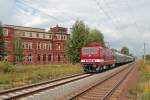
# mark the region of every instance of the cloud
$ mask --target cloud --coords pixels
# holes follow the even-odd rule
[[[95,0],[61,0],[1,0],[0,3],[0,20],[5,24],[10,24],[27,26],[43,28],[49,29],[47,28],[55,25],[58,24],[62,26],[70,28],[77,18],[84,20],[86,24],[90,27],[100,29],[104,35],[106,41],[110,43],[111,47],[120,49],[121,47],[125,45],[129,47],[131,49],[131,53],[132,53],[139,56],[142,55],[143,49],[143,43],[146,42],[147,46],[150,45],[150,39],[149,41],[150,36],[149,31],[150,33],[150,22],[149,17],[150,19],[150,13],[148,13],[150,6],[149,7],[150,1],[148,0],[142,0],[136,1],[138,0],[128,0],[122,1],[124,0],[96,0],[99,2],[102,9],[99,9],[98,5],[96,4]],[[147,53],[149,53],[150,52],[150,48],[147,47]]]
[[[5,22],[9,23],[7,22],[12,20],[8,20],[10,19],[10,16],[12,16],[14,12],[14,10],[13,10],[15,6],[15,0],[0,0],[0,8],[1,6],[0,11],[0,21]]]
[[[44,23],[46,23],[50,20],[39,17],[41,16],[36,17],[38,16],[34,16],[26,15],[18,14],[17,16],[16,14],[16,19],[26,19],[26,20],[22,20],[21,22],[23,26],[33,26],[34,27],[42,25]],[[28,18],[29,19],[27,19],[27,18]],[[31,22],[31,20],[32,20],[32,21]]]

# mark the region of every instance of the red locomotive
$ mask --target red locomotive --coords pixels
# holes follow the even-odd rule
[[[130,56],[125,55],[117,52],[115,52],[111,49],[96,43],[92,43],[94,44],[91,44],[82,48],[81,49],[81,54],[80,59],[81,57],[81,63],[85,72],[100,72],[104,70],[105,69],[107,69],[115,67],[116,64],[121,64],[128,63],[134,61],[134,58]]]

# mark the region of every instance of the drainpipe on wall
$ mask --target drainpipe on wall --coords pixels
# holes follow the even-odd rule
[[[55,38],[53,31],[52,33],[52,63],[56,62],[55,61],[54,56],[54,36]]]

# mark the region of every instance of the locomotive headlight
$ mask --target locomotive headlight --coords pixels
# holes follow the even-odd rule
[[[87,62],[85,60],[81,60],[81,62]]]
[[[101,59],[96,59],[95,62],[103,62],[105,60]]]
[[[100,59],[96,59],[95,62],[100,62]]]

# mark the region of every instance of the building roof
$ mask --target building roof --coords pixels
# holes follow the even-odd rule
[[[12,28],[19,31],[26,31],[31,32],[44,33],[49,33],[47,34],[51,33],[60,34],[64,34],[69,35],[67,31],[67,28],[61,27],[57,25],[56,26],[51,28],[47,31],[45,29],[39,28],[27,27],[23,26],[9,25],[6,24],[2,26],[5,27]]]
[[[67,34],[67,28],[61,27],[57,25],[54,27],[50,28],[50,30],[48,31],[55,33],[60,33]]]
[[[104,45],[96,42],[94,42],[87,45],[88,46],[94,46],[92,47],[96,46],[100,46],[106,48]]]
[[[45,29],[38,28],[28,27],[21,26],[9,25],[3,25],[3,27],[9,27],[13,28],[17,30],[30,31],[45,32],[46,32]]]

